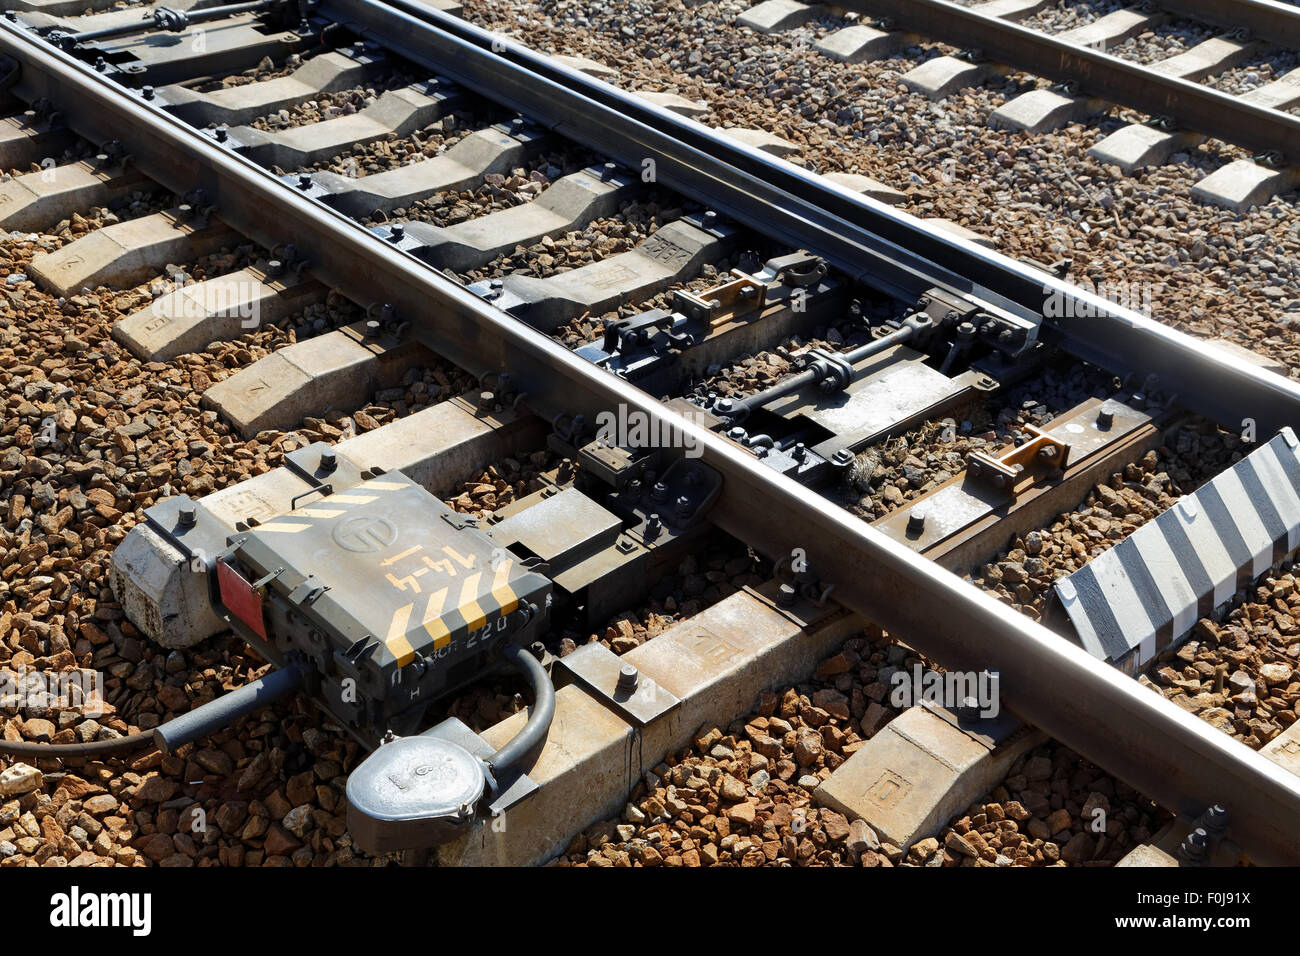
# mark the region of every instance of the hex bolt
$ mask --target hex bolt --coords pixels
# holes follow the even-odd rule
[[[702,219],[703,223],[706,228],[711,228],[716,225],[718,218],[718,214],[713,210],[708,210],[704,212]]]
[[[607,180],[613,177],[617,170],[617,164],[613,162],[608,162],[603,165],[602,178]]]
[[[144,100],[148,101],[153,99],[155,94],[154,86],[146,85],[141,88],[141,95]]]
[[[1205,828],[1197,827],[1186,836],[1180,845],[1179,852],[1185,859],[1192,863],[1197,864],[1205,862],[1209,849],[1209,839]]]
[[[650,496],[652,501],[659,503],[668,501],[668,487],[664,482],[660,481],[655,483],[652,488]]]
[[[1096,418],[1096,425],[1100,428],[1109,428],[1113,425],[1114,417],[1114,406],[1111,402],[1107,401],[1099,407]]]
[[[678,517],[685,518],[690,515],[692,508],[692,503],[689,497],[681,496],[676,499],[675,506],[675,512]]]
[[[662,529],[662,523],[659,514],[653,513],[646,519],[645,536],[646,539],[652,539],[658,535]]]
[[[379,338],[381,331],[381,323],[377,320],[372,319],[366,322],[365,329],[366,338]]]
[[[94,69],[98,72],[104,72],[107,68],[107,64],[104,58],[102,56],[97,58],[94,64]]]
[[[850,466],[854,462],[855,455],[850,449],[842,448],[833,454],[831,460],[834,465],[843,468]]]
[[[805,443],[799,441],[795,446],[791,454],[793,459],[797,462],[803,462],[807,456],[807,451]]]
[[[489,293],[487,298],[492,299],[498,298],[503,293],[503,280],[499,279],[492,279],[489,284]]]
[[[214,137],[219,142],[225,142],[228,138],[228,127],[224,125],[218,125],[214,130]]]
[[[179,509],[178,516],[179,527],[187,529],[192,528],[197,524],[197,516],[196,509],[192,506],[184,506]]]
[[[333,450],[323,451],[320,457],[319,466],[320,470],[328,474],[333,472],[337,466],[337,458],[336,454]]]
[[[733,441],[743,444],[747,436],[747,432],[743,427],[735,426],[727,431],[727,437]]]
[[[734,402],[731,398],[726,397],[716,400],[713,406],[714,410],[724,415],[731,413],[734,407]]]
[[[786,583],[780,585],[777,597],[777,603],[783,607],[790,607],[795,603],[797,596],[797,592],[794,586]]]
[[[184,220],[189,220],[193,218],[194,214],[194,210],[192,206],[188,204],[181,204],[177,209],[178,216]]]
[[[627,484],[626,489],[629,496],[635,498],[639,498],[642,493],[642,482],[638,479],[632,479]]]
[[[496,401],[496,397],[494,392],[490,390],[481,390],[478,395],[477,402],[479,408],[485,410],[492,409],[495,405]]]
[[[619,676],[617,682],[617,688],[620,690],[630,691],[635,689],[639,682],[639,671],[635,666],[629,663],[625,663],[620,668]]]
[[[310,173],[300,173],[298,176],[298,188],[305,190],[310,189],[312,185],[312,177]]]
[[[1044,445],[1038,449],[1037,455],[1041,459],[1049,461],[1055,459],[1059,452],[1059,448],[1054,445]]]
[[[396,223],[390,226],[388,239],[393,242],[401,242],[404,238],[404,224]]]
[[[267,275],[274,278],[282,277],[284,270],[284,263],[280,260],[269,260],[267,267]]]
[[[926,514],[924,510],[919,508],[914,508],[909,515],[907,523],[907,533],[915,535],[919,535],[924,531],[926,520]]]

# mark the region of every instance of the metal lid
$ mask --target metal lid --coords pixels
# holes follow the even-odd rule
[[[447,740],[429,736],[414,736],[399,739],[380,747],[351,774],[346,784],[346,796],[353,808],[370,818],[383,821],[411,821],[430,818],[469,816],[484,792],[486,781],[482,763],[465,749]]]

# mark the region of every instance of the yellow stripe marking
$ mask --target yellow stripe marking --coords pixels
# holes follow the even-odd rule
[[[251,530],[258,531],[270,531],[288,533],[295,533],[312,527],[311,523],[304,523],[286,522],[283,521],[279,522],[273,522],[259,525]]]
[[[487,619],[477,600],[477,593],[478,583],[483,574],[479,571],[465,579],[461,591],[459,605],[459,610],[466,622],[468,631],[472,632],[481,628]]]
[[[397,609],[390,623],[388,634],[385,643],[387,648],[397,660],[398,667],[403,667],[412,662],[415,656],[415,652],[406,635],[406,630],[414,604],[408,604]]]
[[[397,482],[371,481],[364,484],[365,489],[384,490],[400,490],[409,486],[403,483]]]
[[[504,560],[498,567],[494,575],[492,587],[492,597],[499,605],[503,616],[513,612],[518,606],[518,598],[508,583],[509,575],[514,563],[509,560]]]
[[[449,643],[450,639],[449,629],[442,619],[441,616],[449,589],[445,587],[430,596],[423,618],[422,625],[433,641],[433,646],[435,650]]]
[[[340,494],[335,494],[330,496],[331,503],[360,504],[370,503],[377,499],[378,495]]]
[[[343,509],[301,508],[294,513],[297,515],[314,518],[331,518],[336,517],[345,513]]]

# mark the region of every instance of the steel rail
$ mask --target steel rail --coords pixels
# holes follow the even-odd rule
[[[921,272],[925,285],[950,286],[997,304],[1009,304],[1037,318],[1051,300],[1056,317],[1045,319],[1039,337],[1117,374],[1154,374],[1172,390],[1184,389],[1180,403],[1235,430],[1249,417],[1262,434],[1300,421],[1295,389],[1280,377],[1257,369],[1226,366],[1222,355],[1203,344],[1031,266],[934,228],[918,218],[848,190],[798,166],[751,147],[618,88],[564,66],[520,44],[410,0],[322,0],[322,11],[371,34],[375,40],[551,127],[603,155],[613,155],[637,169],[644,158],[654,158],[661,181],[759,231],[821,255],[844,272],[888,293],[901,284],[900,297],[918,293],[913,275]],[[889,281],[891,262],[907,262],[907,278]]]
[[[1246,29],[1252,38],[1282,47],[1300,48],[1300,10],[1294,5],[1273,0],[1158,0],[1158,8],[1229,30]]]
[[[23,98],[51,97],[71,127],[86,137],[121,140],[142,172],[176,192],[204,188],[228,224],[266,246],[290,236],[311,261],[315,274],[358,303],[372,301],[376,288],[400,313],[418,322],[423,341],[469,370],[509,370],[536,410],[595,413],[621,406],[676,436],[675,447],[691,447],[724,478],[713,517],[724,530],[775,556],[803,547],[818,577],[834,587],[833,598],[950,667],[999,669],[1007,704],[1018,714],[1165,806],[1192,815],[1215,801],[1225,803],[1233,814],[1233,837],[1260,863],[1300,863],[1300,779],[933,563],[760,463],[736,445],[673,412],[626,382],[600,371],[562,346],[521,324],[390,244],[376,242],[366,229],[290,187],[159,110],[131,97],[83,64],[0,22],[0,50],[22,63],[16,93]]]
[[[977,48],[990,59],[1051,80],[1075,83],[1079,92],[1158,116],[1169,116],[1184,128],[1264,153],[1275,151],[1289,163],[1300,163],[1300,117],[1248,102],[1208,87],[1084,46],[945,0],[837,0],[837,5],[851,11],[889,19],[897,28],[960,47]],[[1300,15],[1293,8],[1288,15],[1280,3],[1269,5],[1278,30],[1288,35],[1300,33]],[[1225,6],[1203,0],[1186,4],[1187,8]],[[1257,5],[1234,3],[1232,9]]]

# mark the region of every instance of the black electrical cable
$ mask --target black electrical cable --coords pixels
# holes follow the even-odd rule
[[[155,729],[114,739],[74,744],[51,744],[0,739],[0,753],[23,756],[60,758],[67,757],[98,757],[139,750],[149,747],[169,753],[184,744],[216,732],[243,716],[297,690],[303,680],[303,674],[296,665],[290,664],[162,724]]]
[[[546,738],[555,713],[555,692],[553,684],[545,669],[527,648],[517,644],[508,644],[503,649],[502,654],[506,661],[524,673],[529,680],[534,694],[534,702],[531,714],[520,732],[486,760],[494,772],[499,774],[523,758]]]
[[[94,757],[132,751],[154,746],[153,731],[148,731],[113,739],[73,744],[52,744],[33,742],[0,740],[0,752],[20,756],[47,757]]]

